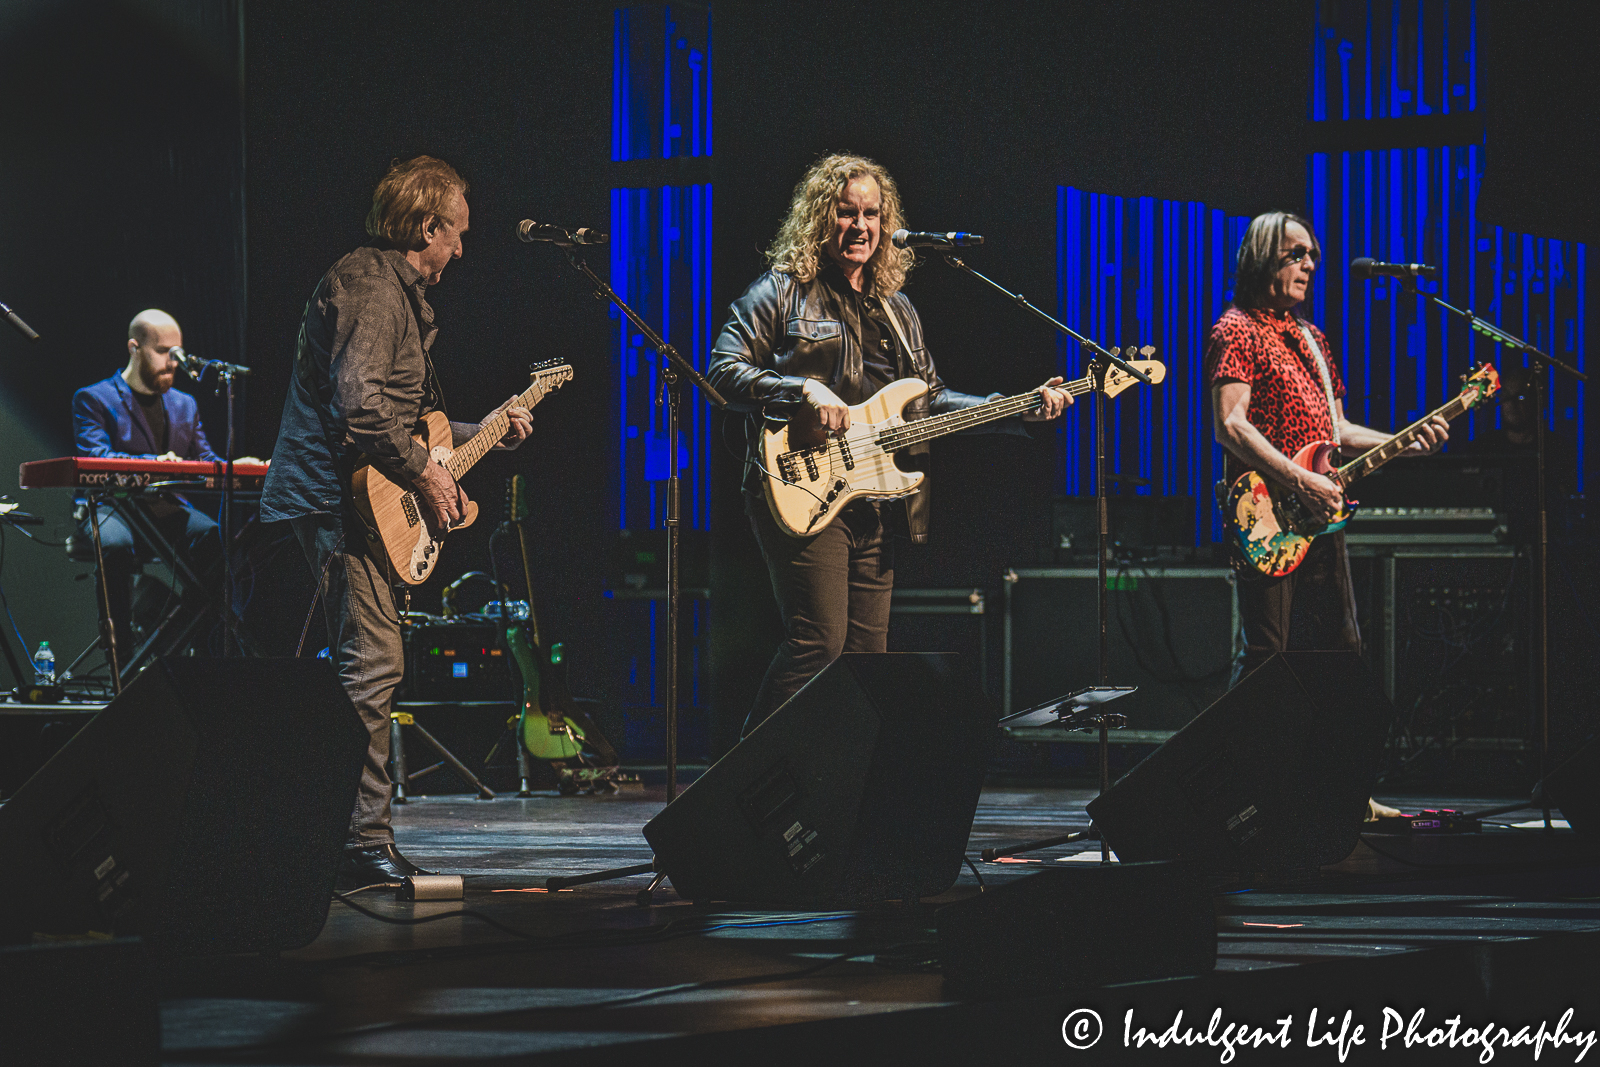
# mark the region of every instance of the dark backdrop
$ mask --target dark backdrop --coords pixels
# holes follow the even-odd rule
[[[873,156],[896,175],[911,229],[975,231],[987,242],[963,258],[1049,311],[1055,311],[1055,185],[1122,194],[1197,199],[1238,214],[1303,204],[1309,5],[1034,3],[934,5],[842,2],[716,7],[718,281],[724,295],[735,296],[763,267],[758,248],[771,238],[801,171],[822,152],[851,151]],[[928,546],[903,545],[897,557],[898,586],[987,587],[989,610],[999,612],[1004,567],[1035,564],[1048,543],[1054,431],[1036,428],[1031,439],[999,434],[945,439],[935,444],[930,481],[934,512]],[[1056,372],[1055,335],[992,291],[933,259],[915,270],[905,291],[920,311],[931,351],[947,384],[969,392],[1021,391]],[[737,466],[723,455],[715,488],[712,687],[719,718],[714,742],[730,744],[778,638],[775,609],[736,494]],[[990,619],[992,691],[998,693],[999,615]],[[1083,373],[1075,353],[1066,371]]]
[[[69,393],[119,366],[126,320],[151,304],[177,314],[192,350],[251,363],[240,451],[270,452],[301,308],[321,272],[358,242],[371,188],[390,159],[427,151],[453,162],[473,186],[466,254],[430,293],[441,327],[436,355],[453,415],[472,419],[520,388],[531,360],[570,358],[578,378],[537,413],[535,437],[520,453],[488,457],[466,484],[486,506],[480,526],[453,537],[442,574],[483,566],[505,474],[520,469],[534,484],[535,575],[550,630],[569,640],[577,689],[607,697],[601,592],[616,528],[616,385],[609,320],[552,249],[517,244],[511,227],[529,215],[604,226],[608,211],[612,6],[608,3],[372,3],[20,0],[0,10],[0,87],[7,143],[0,178],[13,255],[0,262],[0,294],[47,336],[37,347],[0,334],[0,394],[6,402],[6,463],[69,451]],[[1053,186],[1200,200],[1235,214],[1304,204],[1310,3],[1120,3],[1007,1],[986,3],[727,3],[714,6],[716,299],[732,299],[755,274],[796,177],[819,152],[848,149],[876,156],[899,178],[913,228],[978,230],[990,241],[968,258],[1049,309],[1055,286]],[[933,543],[901,554],[901,585],[996,585],[1002,566],[1034,560],[1045,530],[1052,453],[1047,431],[1035,439],[977,437],[941,442],[935,458]],[[1517,157],[1547,180],[1516,187],[1529,213],[1591,194],[1572,150],[1593,135],[1538,89],[1581,63],[1578,3],[1525,26],[1495,17],[1485,43],[1486,87],[1501,93],[1492,130],[1538,129]],[[909,287],[946,380],[973,391],[1025,389],[1055,369],[1056,340],[990,292],[934,263],[918,269]],[[716,744],[728,743],[771,650],[776,621],[724,455],[717,466],[712,670]],[[3,575],[29,638],[89,609],[60,555],[37,548]],[[291,551],[257,582],[253,607],[278,652],[293,646],[311,580]],[[208,425],[220,429],[220,411],[201,390]],[[437,583],[429,583],[417,606],[437,607]],[[59,494],[40,509],[63,521]],[[1491,136],[1490,187],[1500,164]]]
[[[13,0],[0,6],[0,205],[9,249],[0,259],[0,296],[42,335],[31,346],[7,327],[0,334],[0,493],[15,493],[17,463],[72,453],[69,403],[74,390],[124,367],[128,320],[145,307],[164,307],[180,320],[189,349],[229,361],[242,356],[245,295],[242,201],[245,189],[239,85],[237,4],[207,0],[148,0],[136,4],[98,0]],[[61,668],[96,635],[93,592],[86,567],[69,563],[59,548],[28,542],[14,532],[4,536],[6,565],[0,575],[18,626],[30,644],[51,640]],[[47,521],[33,531],[55,545],[70,531],[70,493],[48,490],[25,495],[26,506]],[[208,390],[198,390],[204,419],[220,446],[222,411]]]
[[[440,329],[432,352],[452,418],[471,422],[526,386],[529,363],[557,357],[573,364],[576,378],[536,411],[534,436],[516,453],[490,453],[463,481],[484,509],[475,527],[452,535],[436,577],[415,591],[414,608],[437,612],[440,586],[469,569],[488,569],[488,535],[503,516],[503,485],[513,471],[529,478],[531,550],[545,633],[567,639],[574,684],[580,694],[605,696],[600,605],[604,558],[596,550],[615,539],[614,375],[609,356],[610,319],[550,246],[523,246],[513,235],[516,221],[527,216],[604,221],[608,212],[611,10],[604,4],[406,3],[332,5],[291,2],[247,5],[251,353],[261,381],[251,431],[264,448],[275,434],[301,314],[313,286],[331,263],[366,239],[362,227],[373,188],[391,160],[426,153],[448,160],[470,185],[471,220],[462,255],[428,293]],[[257,609],[282,649],[292,648],[311,586],[304,562],[287,552]],[[310,642],[317,649],[325,642],[318,625]]]

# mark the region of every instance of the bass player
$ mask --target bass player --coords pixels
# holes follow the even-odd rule
[[[904,225],[897,186],[882,166],[863,157],[835,154],[817,160],[796,185],[786,219],[765,255],[772,266],[731,305],[729,319],[714,345],[708,379],[733,409],[760,418],[786,419],[807,409],[827,433],[841,434],[849,428],[849,410],[894,380],[916,376],[928,385],[928,394],[907,407],[905,417],[914,419],[982,404],[987,399],[945,388],[924,345],[919,317],[901,288],[916,258],[912,250],[895,248],[884,236]],[[779,527],[764,500],[759,442],[753,442],[744,483],[746,510],[768,568],[786,635],[770,664],[744,728],[746,734],[842,652],[885,652],[894,564],[893,536],[898,533],[919,544],[926,540],[927,498],[921,491],[900,502],[853,501],[818,533],[796,538]],[[1073,399],[1053,377],[1040,387],[1042,405],[1021,417],[1033,422],[1058,418]],[[999,432],[1022,432],[1012,418],[989,425]]]

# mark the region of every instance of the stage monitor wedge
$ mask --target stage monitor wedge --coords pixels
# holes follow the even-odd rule
[[[1600,837],[1600,738],[1590,741],[1543,779],[1535,792],[1536,804],[1541,796],[1560,810],[1572,830],[1582,834]]]
[[[1087,810],[1122,861],[1189,860],[1227,871],[1268,871],[1322,866],[1344,860],[1357,845],[1394,709],[1357,653],[1301,650],[1274,655],[1090,803]]]
[[[963,860],[990,749],[997,732],[995,711],[953,654],[859,653],[841,655],[643,827],[645,835],[678,894],[693,901],[735,901],[795,907],[837,906],[938,895],[955,883]]]
[[[139,935],[157,953],[193,954],[288,950],[315,939],[325,922],[367,745],[367,733],[330,663],[308,659],[216,659],[165,657],[146,669],[0,808],[0,942],[25,943],[36,933]]]

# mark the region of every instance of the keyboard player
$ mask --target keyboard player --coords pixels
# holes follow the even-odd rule
[[[182,344],[182,332],[175,318],[163,311],[151,309],[140,312],[129,324],[126,367],[106,379],[76,391],[72,404],[76,452],[80,457],[220,461],[207,441],[193,396],[173,388],[177,366],[170,352]],[[140,549],[132,530],[110,504],[100,504],[98,511],[110,613],[115,625],[119,661],[126,666],[134,650],[131,628],[132,578],[139,563]],[[164,538],[182,549],[200,577],[209,576],[220,564],[221,546],[217,523],[180,498],[150,494],[137,501]],[[91,532],[87,515],[77,530],[80,542],[88,544]],[[201,590],[184,590],[185,597],[204,597]]]

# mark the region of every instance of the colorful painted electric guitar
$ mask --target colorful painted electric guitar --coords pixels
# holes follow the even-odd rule
[[[1347,497],[1339,512],[1326,523],[1314,516],[1295,492],[1270,482],[1254,471],[1247,471],[1232,482],[1224,504],[1224,514],[1238,563],[1271,578],[1286,575],[1298,568],[1315,537],[1343,529],[1357,509],[1358,502]],[[1327,476],[1345,491],[1356,481],[1402,453],[1419,437],[1424,426],[1436,416],[1451,420],[1488,400],[1499,390],[1499,377],[1493,365],[1483,365],[1469,376],[1463,376],[1463,387],[1459,396],[1400,431],[1384,443],[1335,468],[1331,463],[1337,446],[1328,441],[1306,445],[1291,458],[1299,467]]]

